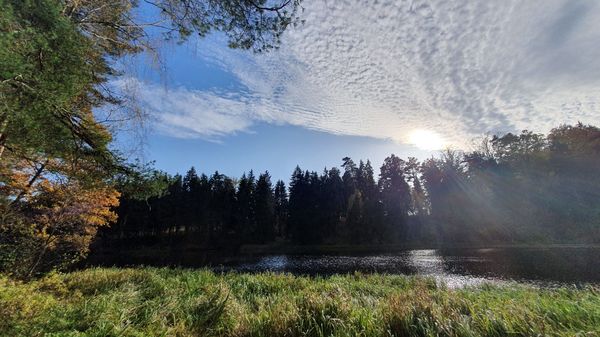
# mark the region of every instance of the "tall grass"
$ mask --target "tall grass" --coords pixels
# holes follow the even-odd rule
[[[282,274],[218,274],[205,270],[140,268],[136,269],[93,269],[65,274],[53,274],[34,282],[20,283],[0,276],[0,336],[514,336],[600,336],[600,291],[592,286],[584,289],[565,288],[548,290],[517,286],[501,287],[485,286],[456,290],[449,290],[430,279],[388,275],[364,275],[360,274],[319,278],[300,277]]]

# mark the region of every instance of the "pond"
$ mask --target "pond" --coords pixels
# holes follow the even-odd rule
[[[552,248],[504,248],[470,249],[410,250],[389,254],[365,255],[271,255],[238,257],[212,266],[218,271],[259,272],[267,271],[311,275],[327,275],[359,272],[366,273],[380,273],[431,276],[451,287],[459,287],[486,283],[503,284],[511,282],[525,283],[543,287],[552,287],[566,285],[600,284],[600,247],[554,247]]]

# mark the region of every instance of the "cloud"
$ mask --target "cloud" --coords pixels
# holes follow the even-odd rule
[[[179,138],[203,138],[209,140],[218,141],[222,136],[239,132],[248,132],[254,121],[255,112],[249,98],[239,93],[193,90],[183,87],[167,88],[169,87],[144,82],[131,77],[119,79],[111,84],[125,92],[134,105],[140,105],[152,118],[155,128],[162,133]]]
[[[200,56],[233,74],[245,89],[234,93],[178,87],[166,94],[156,87],[145,85],[147,104],[156,110],[166,112],[159,127],[165,132],[178,136],[217,139],[222,135],[249,130],[255,122],[290,124],[337,134],[369,136],[409,142],[410,132],[417,129],[434,131],[453,144],[465,144],[474,136],[489,132],[517,131],[525,128],[545,132],[561,123],[598,123],[600,97],[600,3],[595,0],[480,0],[476,1],[448,0],[376,1],[305,1],[304,25],[286,32],[281,49],[263,56],[225,49],[221,43],[201,43]]]

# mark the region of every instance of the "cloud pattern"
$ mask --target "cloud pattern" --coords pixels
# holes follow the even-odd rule
[[[368,136],[408,142],[410,133],[416,129],[432,130],[443,136],[450,143],[460,146],[479,134],[527,129],[544,132],[561,123],[597,123],[600,115],[600,3],[596,0],[424,0],[402,1],[314,0],[304,2],[304,25],[286,32],[281,50],[264,55],[255,55],[223,48],[221,44],[210,42],[201,45],[200,57],[234,74],[244,89],[239,91],[197,90],[182,87],[165,90],[158,86],[143,84],[141,101],[160,114],[160,130],[173,136],[217,139],[223,135],[250,130],[256,122],[295,125],[337,134]]]

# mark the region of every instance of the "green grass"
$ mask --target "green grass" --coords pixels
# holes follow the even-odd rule
[[[457,290],[437,286],[433,280],[415,277],[359,274],[324,278],[315,278],[276,274],[216,274],[206,270],[162,269],[153,268],[115,269],[94,269],[64,274],[53,274],[39,280],[23,284],[0,276],[0,336],[326,336],[600,336],[600,290],[596,288],[576,289],[568,288],[545,290],[520,286],[500,287],[486,286]]]

